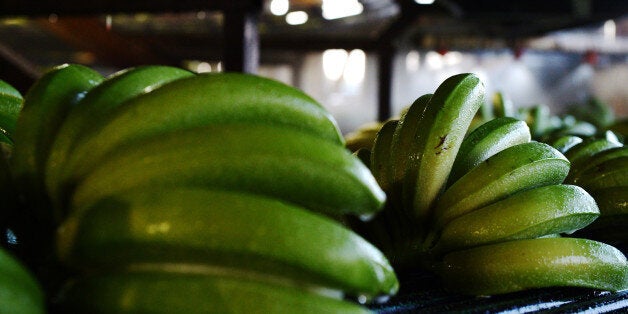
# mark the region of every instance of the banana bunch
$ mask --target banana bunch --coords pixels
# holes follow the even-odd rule
[[[366,308],[352,301],[366,302],[396,293],[399,282],[389,262],[377,248],[338,221],[345,215],[367,218],[376,214],[382,207],[386,197],[367,167],[347,149],[334,119],[319,103],[300,91],[273,80],[245,74],[195,74],[174,67],[146,66],[126,69],[105,78],[88,67],[72,64],[55,67],[34,84],[27,94],[17,123],[11,167],[24,198],[37,200],[29,204],[35,216],[53,226],[55,256],[73,275],[55,296],[55,304],[61,311],[106,313],[245,312],[363,313]]]
[[[567,137],[555,144],[564,151],[565,155],[571,162],[571,168],[565,182],[580,186],[592,195],[598,205],[601,214],[600,218],[584,229],[580,230],[578,234],[616,245],[624,245],[628,237],[626,230],[628,226],[628,148],[616,136],[613,132],[608,131],[604,137],[596,137],[582,138],[573,136]],[[564,143],[573,143],[566,145],[560,145]]]
[[[23,100],[21,93],[8,83],[0,79],[0,144],[5,155],[10,153],[13,142],[13,133],[15,130],[16,121],[22,106]]]
[[[579,186],[563,183],[569,173],[570,162],[561,152],[547,144],[533,140],[528,124],[515,118],[501,117],[488,121],[466,135],[472,119],[484,101],[483,83],[474,74],[459,74],[446,79],[433,94],[420,96],[400,119],[386,122],[377,135],[369,158],[371,171],[389,197],[383,213],[356,228],[385,252],[398,271],[411,271],[418,266],[426,267],[440,275],[448,288],[470,294],[487,295],[506,293],[525,289],[558,286],[575,286],[611,290],[628,289],[628,264],[624,255],[613,246],[591,240],[561,237],[592,223],[600,214],[594,198]]]
[[[0,313],[33,314],[45,313],[45,302],[44,295],[39,283],[28,268],[20,259],[16,258],[15,249],[13,245],[18,244],[12,238],[15,217],[18,212],[18,203],[7,161],[4,155],[0,155],[0,224],[2,235],[2,247],[0,247]]]

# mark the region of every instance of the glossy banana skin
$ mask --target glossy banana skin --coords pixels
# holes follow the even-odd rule
[[[85,94],[89,90],[100,83],[103,79],[101,75],[89,68],[79,65],[67,64],[53,68],[48,72],[31,87],[25,96],[24,103],[17,122],[15,134],[15,139],[19,144],[15,146],[14,155],[12,162],[17,177],[31,174],[39,178],[42,176],[45,163],[50,147],[58,129],[68,112]]]
[[[183,78],[193,76],[193,73],[179,68],[166,66],[141,66],[122,70],[106,78],[103,82],[86,93],[84,98],[79,101],[76,106],[71,108],[66,118],[60,126],[58,133],[50,149],[50,153],[47,159],[45,172],[46,186],[50,195],[55,198],[56,207],[62,206],[58,197],[62,192],[58,191],[60,187],[57,183],[64,174],[64,164],[79,138],[92,126],[98,124],[107,112],[133,98],[158,88],[167,83]]]
[[[386,195],[380,188],[367,167],[343,147],[321,138],[275,126],[240,124],[223,124],[171,133],[120,148],[80,181],[72,197],[71,207],[85,207],[101,198],[134,188],[152,186],[170,187],[192,186],[243,191],[280,198],[311,210],[333,215],[351,214],[368,215],[376,213],[383,205]]]
[[[467,136],[462,142],[449,176],[449,185],[456,181],[470,170],[488,158],[501,151],[509,147],[519,144],[525,143],[531,141],[531,136],[529,128],[525,122],[511,117],[504,117],[491,120],[481,125]]]
[[[50,220],[50,214],[42,209],[49,207],[43,179],[46,162],[50,147],[62,122],[69,111],[84,95],[87,91],[100,83],[104,79],[99,73],[87,67],[74,64],[66,64],[53,68],[42,76],[29,90],[24,97],[24,103],[18,119],[14,136],[15,144],[10,162],[17,185],[24,197],[34,203],[35,210],[40,219],[45,221]]]
[[[459,148],[473,117],[484,101],[484,86],[482,81],[474,74],[465,73],[452,76],[444,81],[437,89],[427,105],[416,133],[413,152],[409,157],[410,161],[406,178],[409,189],[404,188],[404,193],[409,192],[408,198],[413,200],[412,207],[413,213],[420,221],[429,216],[431,207],[446,185],[447,179]]]
[[[31,314],[41,314],[46,313],[44,296],[43,292],[39,284],[27,268],[23,264],[4,249],[0,249],[0,292],[0,313]]]
[[[190,263],[273,276],[284,282],[298,281],[302,284],[316,285],[346,292],[353,295],[366,295],[371,297],[396,293],[398,285],[395,273],[381,252],[356,234],[331,219],[282,201],[248,193],[200,189],[160,189],[148,188],[119,194],[102,200],[87,208],[80,208],[71,214],[58,231],[59,256],[67,264],[86,269],[113,269],[129,267],[134,264],[157,263]]]
[[[57,306],[61,312],[118,313],[278,313],[359,313],[371,313],[366,309],[356,304],[335,298],[313,293],[300,287],[295,287],[272,284],[235,276],[231,277],[223,275],[212,276],[190,273],[178,274],[174,272],[139,271],[113,274],[86,278],[68,285],[61,297]],[[184,271],[186,267],[181,267],[178,271]]]
[[[587,239],[569,238],[539,238],[504,242],[450,253],[444,257],[441,273],[449,289],[479,295],[488,295],[505,293],[533,288],[568,286],[582,287],[614,291],[626,289],[628,280],[628,266],[625,255],[612,246]]]
[[[565,157],[552,147],[543,143],[532,141],[507,148],[487,159],[466,174],[445,191],[438,201],[434,210],[434,222],[436,231],[454,219],[476,209],[508,197],[512,194],[535,187],[562,183],[569,171],[569,162]]]
[[[593,222],[599,216],[600,212],[594,199],[583,189],[577,186],[556,184],[545,186],[516,193],[505,199],[474,211],[454,220],[445,227],[436,245],[435,251],[446,252],[482,245],[521,239],[536,238],[552,234],[568,233],[586,226]]]
[[[14,134],[16,122],[23,105],[23,97],[20,92],[4,81],[0,80],[0,134],[4,142],[13,145],[12,136],[13,132]]]
[[[103,161],[113,148],[137,140],[180,130],[215,124],[237,123],[281,125],[320,137],[338,145],[344,146],[344,140],[333,117],[317,102],[302,92],[279,82],[252,75],[231,73],[204,74],[178,80],[144,95],[135,98],[113,110],[87,133],[78,140],[70,158],[63,166],[67,172],[83,175],[89,172],[91,168]],[[64,178],[63,181],[71,185],[74,178]]]

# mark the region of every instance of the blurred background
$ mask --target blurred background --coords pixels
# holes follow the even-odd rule
[[[163,1],[28,1],[0,0],[0,77],[24,91],[46,68],[63,63],[81,63],[108,74],[130,66],[145,64],[166,64],[184,67],[197,72],[232,71],[224,62],[231,54],[229,43],[237,36],[255,63],[252,72],[277,79],[302,89],[323,104],[336,118],[344,134],[365,123],[395,116],[419,96],[433,91],[448,76],[463,72],[474,72],[484,80],[489,93],[502,92],[517,107],[528,107],[540,104],[548,105],[554,113],[561,114],[595,97],[611,106],[619,118],[628,116],[628,1],[597,0],[515,1],[480,0],[365,0]],[[230,16],[236,14],[244,24],[244,29],[229,31]]]

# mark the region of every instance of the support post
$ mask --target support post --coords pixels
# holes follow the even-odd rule
[[[258,17],[259,13],[258,10],[228,10],[224,12],[224,26],[223,34],[224,38],[223,53],[223,63],[225,71],[234,72],[257,73],[259,64],[259,49]]]

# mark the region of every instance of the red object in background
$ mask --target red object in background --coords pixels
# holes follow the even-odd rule
[[[590,50],[584,54],[583,61],[591,65],[595,65],[598,63],[599,57],[598,53],[596,51]]]
[[[513,53],[515,60],[519,60],[525,51],[523,47],[517,47],[513,49]]]

